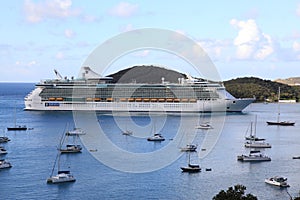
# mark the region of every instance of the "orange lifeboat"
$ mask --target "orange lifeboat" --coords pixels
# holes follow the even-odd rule
[[[56,98],[52,97],[48,98],[49,101],[55,101]]]
[[[165,99],[163,98],[158,99],[159,102],[165,102]]]
[[[62,97],[58,97],[57,96],[56,101],[63,101],[63,98]]]
[[[151,100],[148,98],[144,98],[143,101],[145,102],[149,102]]]

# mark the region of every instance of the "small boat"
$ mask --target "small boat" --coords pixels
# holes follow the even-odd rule
[[[6,149],[2,146],[0,146],[0,155],[7,154],[7,153]]]
[[[245,137],[246,140],[257,141],[263,141],[266,139],[262,138],[258,138],[256,135],[256,130],[257,116],[255,118],[255,122],[254,131],[253,128],[253,122],[250,123],[250,132],[249,136],[246,136]],[[249,129],[247,129],[246,134],[247,135],[247,133]]]
[[[134,133],[132,131],[128,130],[122,132],[123,135],[128,135],[126,136],[131,135]]]
[[[157,133],[152,136],[147,138],[148,141],[163,141],[166,139],[160,134]]]
[[[257,117],[256,115],[255,120],[254,131],[252,127],[253,123],[251,121],[250,126],[250,135],[247,137],[244,138],[247,140],[249,140],[245,142],[245,147],[250,148],[271,148],[271,145],[268,143],[264,142],[265,139],[256,137],[256,127],[257,121]]]
[[[291,158],[296,159],[300,159],[300,156],[294,156]]]
[[[0,162],[0,169],[11,168],[12,167],[11,163],[3,159],[1,159]]]
[[[244,154],[237,156],[237,160],[239,161],[248,162],[256,162],[267,161],[271,161],[271,158],[267,156],[262,154],[259,150],[254,150],[250,151],[249,155],[244,155]]]
[[[289,187],[289,184],[287,182],[287,178],[279,176],[274,176],[276,177],[273,177],[265,179],[265,183],[276,186],[283,187]]]
[[[69,136],[76,136],[85,135],[86,133],[80,128],[74,128],[73,130],[69,131],[66,132],[66,135]]]
[[[16,120],[16,109],[15,107],[14,116],[14,126],[10,127],[7,127],[7,130],[10,131],[22,131],[27,130],[27,126],[26,125],[22,125],[21,127],[21,125],[17,125]]]
[[[285,121],[272,121],[274,122],[270,121],[267,121],[268,126],[269,125],[273,125],[286,126],[294,126],[295,124],[295,122]]]
[[[213,128],[207,121],[206,123],[202,123],[202,124],[196,126],[195,128],[198,129],[212,129]]]
[[[80,153],[82,149],[81,145],[69,144],[68,145],[67,143],[66,148],[61,148],[59,149],[61,153]]]
[[[269,143],[256,141],[248,141],[245,143],[245,147],[250,148],[271,148],[271,145]]]
[[[181,148],[181,151],[189,152],[193,152],[196,151],[197,147],[197,145],[191,144],[187,144],[186,147]]]
[[[295,124],[295,122],[287,121],[280,121],[280,102],[279,104],[280,100],[280,86],[278,89],[278,108],[277,121],[267,121],[267,124],[270,125],[286,126],[294,126]]]
[[[27,130],[27,126],[26,125],[20,126],[21,125],[16,125],[12,127],[7,127],[7,130],[10,131],[20,131]]]
[[[83,135],[85,134],[81,129],[75,128],[75,129],[71,131],[67,131],[66,133],[62,135],[59,151],[62,153],[80,153],[82,149],[81,145],[77,144],[77,141],[79,137],[79,135]],[[72,139],[72,143],[70,145],[68,142],[69,139]],[[67,143],[65,146],[64,148],[63,145],[64,144]]]
[[[188,165],[183,167],[181,167],[182,172],[196,173],[201,171],[201,169],[199,165],[197,164],[191,164],[190,161],[190,152],[189,154],[188,161]]]
[[[4,136],[0,136],[0,143],[5,143],[9,141],[11,140],[9,138]]]

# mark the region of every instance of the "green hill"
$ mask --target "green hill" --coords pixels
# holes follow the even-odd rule
[[[226,89],[229,92],[234,96],[238,98],[256,97],[257,101],[264,101],[267,99],[271,101],[277,101],[278,96],[278,88],[280,87],[281,92],[280,99],[296,99],[298,103],[299,102],[300,96],[300,87],[298,86],[289,86],[289,85],[271,81],[272,80],[264,80],[259,78],[251,77],[247,77],[243,78],[239,78],[230,80],[224,82]]]

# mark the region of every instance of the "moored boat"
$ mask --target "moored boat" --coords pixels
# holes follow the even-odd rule
[[[165,139],[161,134],[157,133],[152,136],[147,138],[148,141],[164,141]]]
[[[287,182],[287,178],[280,176],[276,176],[274,177],[273,177],[265,179],[265,183],[276,186],[283,187],[289,187],[289,184]]]
[[[267,161],[271,161],[271,158],[267,156],[262,154],[259,150],[254,150],[250,151],[249,155],[244,155],[244,154],[237,156],[237,160],[239,161],[248,162],[258,162]]]
[[[1,159],[0,162],[0,169],[11,168],[12,167],[11,163],[3,159]]]

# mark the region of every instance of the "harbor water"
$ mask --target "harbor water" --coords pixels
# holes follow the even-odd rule
[[[268,126],[266,120],[277,120],[277,104],[269,103],[270,104],[256,103],[252,104],[241,113],[200,114],[202,119],[224,118],[220,135],[213,149],[203,158],[197,160],[197,153],[191,153],[193,162],[198,162],[203,170],[199,173],[182,173],[180,167],[187,164],[188,154],[183,152],[175,161],[160,169],[143,173],[130,173],[114,169],[102,163],[93,156],[91,150],[83,147],[82,153],[61,155],[61,166],[71,171],[77,180],[73,183],[53,184],[47,184],[46,179],[50,176],[57,153],[57,149],[62,135],[67,129],[75,127],[72,112],[56,111],[24,111],[24,97],[34,88],[34,84],[28,83],[0,83],[0,121],[1,131],[0,135],[9,137],[11,141],[1,144],[9,153],[2,157],[13,164],[13,168],[0,170],[0,197],[4,199],[128,199],[211,199],[221,190],[239,184],[246,186],[246,193],[250,193],[263,200],[280,199],[289,199],[289,195],[298,196],[300,189],[300,159],[292,159],[293,156],[300,156],[300,103],[286,103],[280,105],[281,119],[295,121],[295,126]],[[129,116],[97,113],[97,118],[102,128],[109,139],[120,148],[130,152],[140,153],[160,150],[170,143],[175,136],[182,117],[192,119],[199,116],[189,115],[185,116],[175,115],[161,116],[157,114],[150,118],[148,114]],[[271,144],[272,148],[264,150],[265,154],[271,157],[272,162],[250,163],[237,162],[237,156],[249,152],[244,146],[246,132],[250,124],[257,116],[256,133],[258,137],[266,138],[267,142]],[[163,121],[160,132],[167,140],[160,143],[149,142],[144,138],[122,135],[120,128],[116,121],[126,124],[129,118],[140,127],[149,127],[149,123],[154,119],[158,123]],[[263,180],[276,175],[286,176],[291,187],[284,189],[268,185]],[[194,130],[197,124],[193,124],[185,132],[196,132],[195,141],[198,145],[198,151],[205,150],[201,148],[201,140],[214,130]],[[6,131],[7,126],[13,126],[16,118],[17,124],[26,125],[29,129],[25,131]],[[133,127],[125,127],[133,131],[133,136],[138,130]]]

